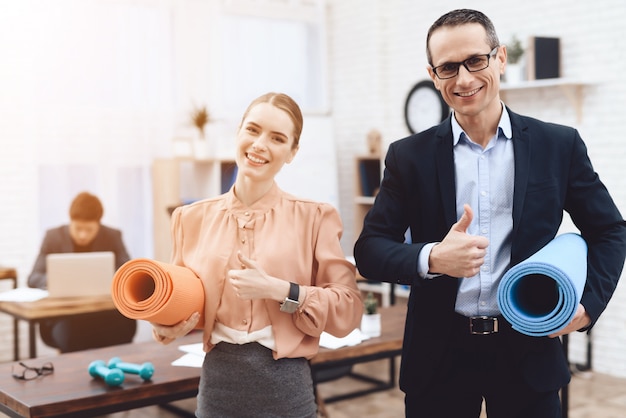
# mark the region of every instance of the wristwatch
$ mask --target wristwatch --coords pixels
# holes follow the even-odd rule
[[[290,281],[290,286],[289,295],[285,299],[280,305],[280,312],[290,313],[290,314],[295,312],[299,306],[299,285]]]

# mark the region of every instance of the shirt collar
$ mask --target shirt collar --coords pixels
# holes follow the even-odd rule
[[[278,186],[276,182],[274,182],[270,190],[261,198],[250,206],[249,207],[243,204],[237,197],[234,192],[234,185],[228,193],[228,208],[235,211],[244,211],[258,213],[264,213],[274,207],[280,199],[282,195],[282,191]]]
[[[503,110],[498,124],[499,132],[503,135],[508,139],[512,139],[512,128],[509,114],[504,103],[501,102]],[[460,139],[462,134],[467,135],[459,124],[456,119],[453,110],[451,118],[451,123],[453,135],[453,145],[456,146]]]

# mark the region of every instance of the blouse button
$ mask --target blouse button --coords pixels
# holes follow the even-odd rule
[[[241,322],[245,325],[247,325],[248,322],[247,319],[245,319]]]
[[[246,216],[250,216],[250,213],[246,211],[244,214]]]
[[[245,238],[243,238],[240,240],[242,241],[240,242],[245,244],[246,241]]]

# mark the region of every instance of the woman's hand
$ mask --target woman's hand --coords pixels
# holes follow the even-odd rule
[[[240,298],[245,300],[262,299],[269,299],[282,302],[289,292],[290,282],[270,276],[253,260],[248,258],[240,253],[237,253],[243,269],[235,270],[229,270],[227,276],[236,293]]]
[[[162,325],[150,322],[153,328],[153,336],[155,340],[166,345],[177,338],[185,335],[195,328],[199,321],[200,315],[198,312],[194,312],[189,318],[171,326]]]

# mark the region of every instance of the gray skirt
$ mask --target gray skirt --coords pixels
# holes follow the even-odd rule
[[[205,357],[202,369],[197,402],[196,416],[200,418],[281,418],[285,417],[304,418],[315,418],[317,409],[314,393],[310,367],[306,358],[286,358],[274,360],[271,350],[257,343],[251,343],[240,345],[222,343],[216,345]]]

